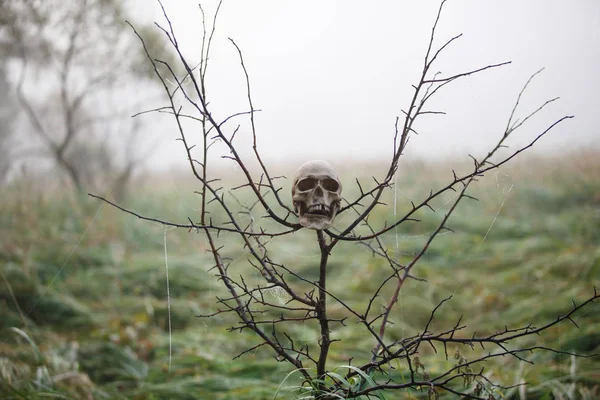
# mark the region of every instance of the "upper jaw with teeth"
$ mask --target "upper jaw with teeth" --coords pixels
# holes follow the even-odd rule
[[[312,214],[330,215],[331,209],[330,211],[330,207],[324,204],[313,204],[315,205],[310,205],[306,211],[307,213]]]

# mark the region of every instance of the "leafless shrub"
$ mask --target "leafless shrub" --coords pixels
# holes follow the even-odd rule
[[[318,280],[314,281],[296,272],[293,266],[284,265],[271,256],[270,245],[280,237],[290,235],[303,228],[296,220],[296,213],[281,197],[280,177],[273,175],[261,158],[254,121],[255,108],[252,101],[250,81],[241,51],[235,43],[247,84],[248,109],[220,119],[211,112],[206,91],[206,75],[218,8],[211,27],[203,20],[204,32],[200,65],[192,67],[182,55],[172,26],[166,14],[167,27],[158,25],[179,55],[186,74],[178,75],[171,66],[146,51],[170,101],[167,106],[154,110],[171,114],[178,129],[191,172],[199,182],[200,213],[185,223],[176,223],[141,215],[95,195],[90,195],[141,219],[203,233],[214,261],[214,271],[230,295],[217,298],[219,310],[201,317],[210,318],[220,314],[235,314],[238,322],[229,331],[253,331],[259,342],[235,357],[264,347],[270,348],[277,360],[289,363],[304,379],[305,398],[360,398],[379,397],[379,393],[410,388],[424,390],[433,399],[443,392],[474,399],[492,399],[499,385],[487,378],[482,365],[488,360],[506,356],[528,363],[528,354],[537,350],[563,354],[574,353],[540,346],[519,347],[516,343],[518,339],[537,335],[554,326],[567,321],[575,324],[574,315],[600,296],[597,292],[581,304],[574,304],[568,312],[541,326],[508,327],[494,334],[463,336],[464,325],[461,320],[441,331],[434,331],[431,324],[449,298],[442,300],[433,310],[419,334],[393,341],[385,334],[400,292],[410,279],[420,279],[412,273],[439,233],[449,229],[448,221],[461,201],[474,199],[467,191],[477,179],[509,162],[531,147],[555,127],[573,116],[564,116],[553,121],[527,145],[511,152],[499,154],[510,136],[555,99],[548,100],[523,119],[516,119],[516,111],[523,93],[537,73],[532,76],[518,96],[505,128],[495,144],[483,158],[472,157],[471,171],[461,174],[452,171],[452,179],[411,206],[406,213],[377,226],[368,221],[371,213],[382,205],[383,194],[390,189],[401,158],[419,117],[443,112],[426,108],[432,98],[451,82],[509,64],[505,62],[482,66],[451,76],[445,76],[434,72],[435,59],[462,35],[453,36],[437,49],[433,45],[437,25],[445,5],[443,0],[432,28],[420,76],[410,103],[396,123],[393,152],[385,176],[372,178],[374,183],[355,182],[360,193],[357,198],[345,200],[339,214],[352,214],[342,229],[314,230],[320,255]],[[327,267],[330,256],[341,242],[355,242],[385,260],[389,268],[388,273],[368,299],[359,307],[348,304],[327,286]],[[392,256],[382,241],[382,236],[402,224],[416,222],[418,212],[432,207],[433,201],[448,193],[455,194],[444,216],[409,263],[402,264]],[[364,360],[350,360],[343,373],[327,370],[327,363],[331,344],[337,340],[331,333],[334,328],[351,322],[362,325],[365,335],[372,337],[371,357]],[[211,176],[209,153],[215,143],[220,143],[227,151],[221,156],[234,162],[244,180],[244,184],[227,191],[218,178]],[[253,174],[235,146],[238,128],[227,125],[234,118],[248,116],[253,140],[254,161],[261,167],[257,177]],[[456,362],[454,366],[440,373],[429,372],[419,357],[419,352],[426,345]],[[257,283],[233,264],[226,251],[241,247],[249,254],[249,263],[261,279]],[[310,345],[300,339],[290,328],[299,322],[314,324],[319,331],[318,342]],[[182,122],[187,119],[197,120],[202,130],[202,144],[196,148],[189,141]],[[460,346],[484,348],[489,353],[467,361]],[[391,372],[399,362],[409,373],[409,379],[402,381],[396,380]],[[384,288],[390,286],[394,289],[384,308],[379,308],[376,303]],[[330,301],[343,307],[344,316],[333,317],[328,313]],[[249,192],[254,200],[246,205],[234,193],[243,190]],[[258,216],[268,219],[268,224],[258,223]],[[283,294],[284,302],[273,296],[274,292]],[[159,66],[166,67],[168,74],[161,73]]]

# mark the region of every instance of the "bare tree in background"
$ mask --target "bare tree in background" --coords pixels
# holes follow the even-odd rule
[[[143,86],[145,93],[151,93],[153,74],[125,22],[124,3],[116,0],[7,0],[0,3],[0,53],[14,61],[19,71],[16,83],[16,97],[37,140],[21,145],[20,154],[38,158],[49,157],[65,174],[76,189],[80,191],[85,187],[103,190],[113,187],[118,197],[123,192],[136,167],[142,163],[144,147],[140,139],[141,122],[132,119],[133,110],[141,107],[130,100]],[[148,32],[150,42],[157,34]],[[26,141],[25,135],[20,135],[20,142]]]
[[[13,157],[14,135],[13,120],[16,109],[15,99],[11,92],[6,74],[6,67],[4,63],[0,63],[0,93],[4,93],[0,97],[0,186],[5,182],[11,167],[11,162]]]
[[[472,399],[493,399],[503,387],[489,378],[483,367],[488,360],[504,357],[519,362],[528,362],[528,354],[538,351],[587,356],[536,345],[525,347],[516,343],[520,338],[533,337],[558,324],[573,322],[576,313],[600,297],[596,291],[583,303],[575,304],[555,319],[540,326],[504,327],[494,334],[465,334],[466,327],[460,322],[439,331],[433,331],[432,323],[447,299],[443,300],[432,310],[429,318],[418,334],[398,339],[388,334],[393,310],[401,290],[412,279],[419,279],[415,272],[417,265],[438,235],[449,228],[447,224],[460,202],[473,197],[467,191],[477,179],[509,162],[533,145],[556,126],[573,117],[565,116],[552,122],[527,145],[503,155],[498,153],[510,136],[555,99],[549,100],[524,118],[517,119],[517,107],[529,81],[518,96],[506,126],[495,144],[483,158],[472,157],[472,169],[462,175],[452,171],[448,182],[409,206],[407,212],[376,226],[368,220],[373,211],[381,207],[386,193],[392,188],[399,161],[421,115],[443,113],[426,108],[432,98],[453,81],[500,67],[508,63],[491,64],[450,76],[443,76],[433,70],[437,57],[462,35],[451,38],[438,48],[434,46],[437,25],[443,10],[444,0],[440,6],[425,54],[421,76],[413,87],[414,93],[402,119],[397,119],[390,163],[384,175],[369,182],[355,181],[360,194],[355,199],[344,199],[339,214],[351,214],[339,229],[315,230],[315,245],[320,255],[318,279],[314,280],[296,272],[294,267],[277,261],[269,250],[279,238],[291,235],[303,228],[296,220],[296,211],[282,198],[281,191],[291,187],[278,185],[281,177],[274,176],[260,157],[249,79],[240,48],[232,41],[239,54],[242,68],[246,76],[248,108],[220,117],[210,111],[206,88],[207,69],[214,28],[205,26],[200,65],[193,69],[182,55],[172,26],[166,15],[167,27],[159,27],[178,53],[186,73],[180,75],[164,60],[155,58],[140,35],[150,60],[169,97],[169,105],[158,109],[173,114],[191,171],[199,183],[199,213],[184,223],[176,223],[141,215],[98,196],[91,195],[141,219],[203,233],[214,261],[213,270],[228,292],[228,296],[217,298],[218,310],[203,316],[207,318],[232,313],[238,322],[229,331],[252,331],[257,342],[237,357],[260,348],[269,348],[278,361],[289,363],[304,382],[298,389],[304,399],[381,398],[388,391],[413,389],[421,391],[430,398],[438,398],[441,392]],[[389,274],[362,304],[352,305],[345,302],[340,293],[332,293],[327,287],[328,259],[341,242],[353,242],[385,260]],[[410,262],[403,264],[391,255],[383,240],[384,235],[402,224],[418,222],[421,215],[431,209],[434,201],[448,194],[454,194],[445,214]],[[330,348],[337,339],[332,333],[351,323],[362,326],[365,337],[371,338],[370,356],[362,360],[349,359],[347,364],[331,369]],[[244,184],[227,190],[211,168],[209,155],[217,141],[226,147],[221,157],[231,160],[239,169]],[[236,146],[240,126],[231,125],[234,119],[249,117],[249,130],[253,139],[254,161],[261,167],[256,175],[248,167],[250,160],[242,158]],[[425,346],[432,348],[447,360],[454,360],[454,365],[440,372],[428,371],[418,353]],[[199,121],[203,134],[200,146],[192,145],[182,125],[184,118]],[[317,343],[306,343],[295,328],[301,322],[319,331]],[[238,254],[243,247],[251,268],[244,269],[239,263],[232,263],[231,253]],[[391,296],[382,307],[378,302],[385,289],[391,289]],[[336,316],[330,314],[331,303],[336,304]],[[483,354],[474,352],[476,347],[486,349]],[[239,200],[251,198],[247,204]],[[166,66],[169,72],[158,69]]]

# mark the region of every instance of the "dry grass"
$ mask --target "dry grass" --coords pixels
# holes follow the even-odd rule
[[[270,353],[259,351],[232,362],[232,357],[255,342],[252,336],[224,332],[236,321],[226,318],[199,321],[193,315],[213,309],[220,285],[209,269],[211,265],[200,235],[183,231],[167,231],[171,299],[172,355],[170,370],[163,227],[138,220],[88,198],[76,198],[65,192],[37,192],[31,183],[19,182],[4,190],[0,207],[0,322],[0,393],[6,398],[36,398],[46,396],[78,398],[193,399],[270,399],[290,368],[273,360]],[[393,318],[395,324],[388,334],[395,339],[419,331],[434,305],[451,293],[454,297],[437,319],[434,328],[451,327],[462,314],[468,327],[464,334],[492,332],[511,326],[548,321],[570,307],[570,300],[581,301],[600,285],[600,153],[588,151],[557,158],[526,158],[482,180],[472,192],[481,200],[460,206],[450,225],[457,233],[440,237],[414,271],[428,283],[415,282],[405,288]],[[536,352],[534,366],[507,359],[486,366],[492,379],[508,384],[527,380],[527,398],[594,399],[600,388],[600,358],[577,359]],[[171,172],[165,176],[152,175],[146,187],[142,182],[127,206],[146,215],[184,221],[197,207],[194,182]],[[385,274],[385,264],[371,257],[363,247],[345,245],[331,259],[332,290],[351,304],[360,305]],[[414,161],[401,165],[397,185],[396,212],[451,177],[450,169],[468,169],[467,162],[430,164]],[[588,353],[600,351],[600,310],[596,303],[576,319],[581,329],[563,325],[538,338],[540,344]],[[409,259],[439,218],[439,213],[423,214],[423,223],[403,226],[383,239],[398,259]],[[273,252],[279,259],[308,277],[315,272],[309,249],[314,245],[310,232],[300,232],[292,238],[277,241]],[[332,346],[331,366],[347,364],[348,357],[365,358],[374,344],[356,323],[333,333],[342,340]],[[383,163],[339,168],[347,197],[356,192],[351,176],[384,169]],[[422,359],[429,372],[446,369],[448,362],[440,355],[424,349]],[[248,273],[244,252],[231,243],[232,254],[240,260],[235,266],[241,273]],[[393,196],[389,197],[390,206],[374,215],[374,224],[394,216]],[[310,341],[314,334],[310,325],[293,328]],[[390,397],[421,398],[425,393],[397,393]],[[344,309],[331,302],[331,313],[342,315]],[[470,359],[478,354],[461,348],[462,355]],[[517,389],[503,393],[508,398],[520,396]],[[289,176],[296,166],[282,170]]]

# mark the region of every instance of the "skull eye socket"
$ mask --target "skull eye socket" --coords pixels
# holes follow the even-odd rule
[[[337,192],[339,189],[339,183],[336,181],[332,179],[324,179],[322,183],[323,188],[328,191],[333,192]]]
[[[312,178],[307,178],[298,182],[297,186],[298,190],[303,191],[307,191],[312,189],[316,187],[317,185],[317,180]]]

